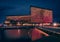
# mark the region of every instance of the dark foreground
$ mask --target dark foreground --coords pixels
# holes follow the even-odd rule
[[[49,34],[51,36],[45,37],[45,36],[39,39],[32,41],[31,38],[27,37],[22,37],[18,39],[12,39],[4,38],[4,33],[2,34],[1,32],[2,36],[1,34],[2,38],[1,40],[0,38],[0,42],[60,42],[60,34],[56,34],[52,32],[41,29],[39,29]],[[4,29],[0,29],[2,30]],[[2,32],[3,32],[4,31],[2,31]]]
[[[40,39],[33,41],[29,38],[25,38],[15,39],[8,39],[0,40],[0,42],[60,42],[60,37],[48,36],[50,37],[44,37]]]

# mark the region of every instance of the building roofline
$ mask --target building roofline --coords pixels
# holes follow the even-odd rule
[[[25,15],[16,15],[18,14],[14,15],[13,14],[11,15],[5,15],[8,16],[28,16],[24,14]],[[29,14],[28,13],[28,15],[29,15]]]
[[[53,11],[52,10],[52,9],[40,7],[36,6],[30,5],[30,9],[32,7],[44,9]]]

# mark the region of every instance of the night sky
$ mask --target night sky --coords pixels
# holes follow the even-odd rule
[[[60,10],[59,3],[60,5],[59,0],[0,0],[0,23],[4,23],[2,22],[4,21],[6,16],[11,15],[30,15],[30,6],[32,5],[33,6],[45,8],[52,9],[53,11],[53,21],[56,22],[60,22]]]

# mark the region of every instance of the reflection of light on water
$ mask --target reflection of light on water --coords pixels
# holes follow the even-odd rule
[[[18,34],[20,34],[20,29],[18,29]]]
[[[16,39],[14,38],[19,38],[21,33],[20,34],[20,29],[16,30],[6,30],[5,33],[6,37],[9,38]]]

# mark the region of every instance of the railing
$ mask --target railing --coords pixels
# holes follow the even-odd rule
[[[56,37],[60,37],[60,32],[58,32],[46,29],[38,27],[38,29],[42,30],[42,31],[47,33],[48,34]]]

